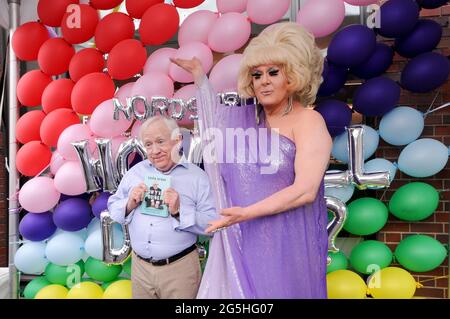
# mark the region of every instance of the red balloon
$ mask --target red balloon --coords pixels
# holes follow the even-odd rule
[[[49,26],[55,27],[59,27],[64,14],[66,13],[67,6],[71,4],[78,4],[80,0],[57,0],[59,1],[51,0],[40,0],[37,6],[37,10],[38,16],[41,22]]]
[[[36,176],[44,170],[50,163],[52,155],[50,148],[44,144],[40,141],[31,141],[21,147],[18,151],[16,155],[16,167],[19,172],[23,175],[32,177]]]
[[[141,71],[146,61],[146,50],[140,41],[133,39],[126,39],[117,44],[111,51],[108,57],[107,64],[108,72],[113,79],[124,80],[132,77]]]
[[[85,42],[94,36],[96,27],[98,23],[99,19],[99,14],[95,9],[88,5],[83,4],[73,6],[73,9],[65,13],[62,19],[61,24],[61,28],[63,36],[69,43],[73,44],[77,44]]]
[[[32,141],[41,141],[40,134],[40,127],[42,122],[46,115],[43,111],[39,110],[33,110],[28,112],[27,112],[20,117],[17,122],[16,127],[16,138],[20,143],[25,144]]]
[[[167,4],[157,4],[148,9],[144,14],[141,21],[139,29],[140,36],[143,43],[149,45],[160,45],[166,42],[176,34],[179,26],[179,15],[175,6]]]
[[[27,106],[32,107],[37,106],[41,104],[41,99],[43,92],[46,87],[52,80],[50,76],[44,73],[40,70],[33,70],[26,73],[22,76],[18,82],[17,87],[17,97],[19,101],[23,106]]]
[[[72,80],[76,82],[85,75],[96,72],[102,72],[105,66],[105,63],[103,55],[100,51],[92,48],[86,48],[77,52],[72,58],[69,65],[69,73]]]
[[[120,5],[123,1],[124,0],[90,0],[90,5],[94,8],[100,10],[105,10],[112,9]]]
[[[37,59],[39,50],[42,44],[50,38],[48,31],[45,26],[40,23],[36,22],[27,22],[17,28],[13,35],[12,40],[12,46],[15,53],[17,57],[21,60],[28,61],[32,61]]]
[[[105,53],[110,52],[113,47],[118,43],[123,40],[128,39],[132,39],[134,35],[135,30],[133,21],[131,17],[123,13],[118,12],[114,12],[104,17],[98,24],[95,33],[95,42],[97,49]]]
[[[65,128],[74,124],[79,124],[80,120],[79,116],[72,110],[63,108],[64,109],[57,109],[47,114],[42,123],[40,129],[40,133],[41,139],[43,143],[50,147],[56,147],[59,136],[63,132]]]
[[[164,3],[164,0],[126,0],[126,9],[130,16],[137,19],[141,19],[145,11],[152,6],[160,3]]]
[[[46,41],[41,47],[38,54],[38,60],[39,66],[44,73],[51,75],[57,75],[61,74],[65,72],[69,69],[69,64],[71,59],[75,53],[75,49],[68,43],[62,38],[51,38]]]
[[[115,85],[111,78],[107,75],[102,73],[92,73],[82,77],[74,86],[71,96],[71,101],[73,109],[79,114],[88,115],[92,114],[96,107],[103,101],[113,98],[115,91]]]
[[[205,1],[203,0],[173,0],[173,2],[176,7],[183,8],[193,8],[203,3]]]
[[[71,102],[71,93],[75,84],[71,79],[62,78],[54,81],[47,86],[43,93],[42,98],[42,106],[45,113],[47,114],[56,109],[65,108],[72,109]]]

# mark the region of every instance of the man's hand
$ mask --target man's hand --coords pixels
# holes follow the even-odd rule
[[[146,185],[144,184],[146,183],[140,183],[140,184],[132,189],[129,195],[128,201],[126,207],[126,215],[127,215],[134,209],[139,206],[142,201],[143,201],[145,194],[148,190]]]
[[[176,191],[172,188],[169,188],[164,191],[163,196],[164,203],[168,205],[168,208],[171,215],[177,215],[179,212],[180,203],[179,196],[178,192]]]

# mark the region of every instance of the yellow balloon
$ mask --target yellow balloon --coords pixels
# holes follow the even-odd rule
[[[97,284],[93,282],[80,282],[72,287],[69,291],[67,295],[67,299],[102,299],[103,293],[103,291],[101,287]]]
[[[338,270],[327,274],[327,291],[329,299],[363,299],[366,297],[367,287],[363,279],[357,274],[351,271],[347,270]]]
[[[119,280],[115,282],[114,282],[108,286],[103,295],[103,299],[132,299],[132,285],[131,280]]]
[[[414,296],[416,289],[420,286],[409,272],[401,268],[395,267],[388,267],[382,269],[371,275],[368,279],[368,286],[369,292],[375,299],[410,299]]]
[[[36,294],[35,299],[65,299],[68,293],[68,289],[65,287],[61,285],[56,284],[52,284],[50,285],[43,287],[45,288],[40,289],[38,293]]]

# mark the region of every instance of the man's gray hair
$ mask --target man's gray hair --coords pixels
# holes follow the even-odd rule
[[[143,138],[143,134],[151,125],[156,123],[160,121],[163,121],[168,129],[170,130],[172,139],[175,139],[176,136],[181,135],[181,132],[179,127],[177,123],[174,119],[164,116],[153,116],[144,121],[140,128],[139,133],[139,138],[142,142]]]

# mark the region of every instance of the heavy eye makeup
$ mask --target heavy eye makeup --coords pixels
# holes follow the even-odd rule
[[[279,75],[279,69],[277,68],[269,68],[267,71],[268,75],[272,77]],[[262,71],[256,70],[257,71],[253,71],[251,75],[254,79],[260,79],[263,73]]]

